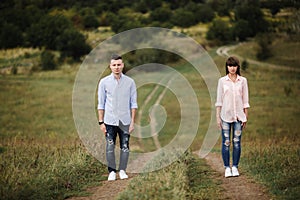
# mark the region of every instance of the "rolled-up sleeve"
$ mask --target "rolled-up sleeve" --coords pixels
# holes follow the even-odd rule
[[[105,87],[103,82],[102,79],[99,83],[98,88],[98,107],[97,105],[98,110],[101,109],[105,109],[105,100],[106,102]]]
[[[130,107],[131,109],[138,108],[137,99],[137,94],[135,82],[133,81],[131,86],[131,90],[130,103]]]
[[[243,108],[248,108],[250,107],[249,102],[249,96],[248,87],[247,80],[248,79],[244,78],[243,87],[243,96],[242,94],[243,98]]]
[[[223,105],[223,102],[222,97],[223,99],[222,95],[223,93],[222,89],[223,91],[222,83],[222,79],[220,78],[218,82],[217,91],[217,97],[216,101],[215,106],[218,107]]]

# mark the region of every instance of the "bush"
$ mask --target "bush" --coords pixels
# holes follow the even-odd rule
[[[89,14],[83,17],[83,19],[84,27],[89,29],[90,28],[97,28],[100,24],[97,19],[95,15]]]
[[[54,54],[49,51],[46,50],[42,52],[41,57],[41,62],[42,70],[55,70],[57,67],[57,65],[55,61],[55,57]]]

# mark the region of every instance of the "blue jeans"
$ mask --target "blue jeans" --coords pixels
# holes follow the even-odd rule
[[[224,164],[224,167],[230,167],[230,144],[231,132],[233,133],[232,140],[233,145],[232,158],[232,166],[238,167],[239,162],[241,153],[241,146],[242,126],[242,122],[239,121],[230,123],[223,121],[222,122],[222,156]]]
[[[114,171],[116,172],[115,149],[116,139],[117,135],[119,136],[120,146],[120,153],[119,170],[126,170],[129,156],[129,141],[130,137],[129,130],[129,125],[124,125],[120,122],[120,126],[114,126],[105,124],[107,133],[106,134],[106,156],[108,167],[108,171],[110,172]]]

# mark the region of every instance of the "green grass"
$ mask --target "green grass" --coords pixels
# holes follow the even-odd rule
[[[289,138],[285,137],[278,141],[271,141],[247,143],[248,147],[245,154],[243,158],[242,164],[248,169],[250,173],[254,175],[256,179],[265,184],[270,190],[270,191],[280,199],[300,199],[300,192],[299,194],[300,187],[300,170],[299,172],[300,154],[299,143],[291,142]]]
[[[270,46],[272,56],[269,58],[263,61],[268,63],[275,64],[281,66],[285,66],[295,68],[299,68],[300,59],[298,55],[300,50],[300,47],[299,36],[294,38],[295,39],[291,39],[281,36],[277,37],[276,37],[272,40],[272,44]],[[231,53],[240,55],[241,57],[251,59],[257,60],[256,55],[256,53],[259,47],[257,43],[254,41],[250,41],[244,43],[232,51]]]
[[[105,167],[96,160],[86,153],[84,148],[79,145],[75,141],[59,146],[57,141],[45,143],[38,140],[24,140],[20,141],[15,139],[5,143],[5,151],[1,153],[1,177],[0,182],[1,188],[0,195],[0,199],[63,199],[70,196],[77,195],[87,195],[85,189],[87,185],[91,186],[99,183],[104,178],[101,176],[105,171]]]
[[[205,162],[195,157],[191,152],[187,151],[179,160],[164,168],[158,171],[142,174],[134,178],[126,190],[119,195],[117,199],[139,199],[143,200],[150,199],[189,199],[221,199],[220,194],[221,189],[219,181],[213,178],[216,173],[209,169]]]
[[[241,166],[249,172],[258,181],[267,186],[272,194],[281,199],[299,199],[299,186],[300,174],[298,169],[300,168],[300,147],[299,149],[300,140],[298,136],[300,112],[299,111],[300,89],[299,84],[300,72],[292,69],[286,70],[283,68],[273,69],[263,64],[259,65],[250,64],[246,72],[242,72],[242,75],[246,76],[248,80],[250,95],[249,121],[243,137],[243,149],[241,161]],[[299,43],[286,42],[279,38],[274,43],[272,49],[274,57],[266,61],[267,62],[299,69],[298,65],[292,63],[299,63],[299,58],[295,58],[298,53]],[[241,45],[232,52],[241,55],[248,55],[251,59],[255,54],[252,42]],[[285,52],[285,48],[293,50]],[[277,49],[280,45],[284,48]],[[292,61],[287,63],[287,58]]]
[[[0,189],[0,199],[62,199],[79,193],[84,194],[84,189],[90,185],[100,184],[103,179],[102,174],[106,173],[106,167],[89,155],[81,144],[74,125],[72,113],[72,92],[75,75],[79,66],[66,65],[55,71],[34,73],[30,75],[8,75],[0,77],[0,100],[2,104],[0,108],[0,157]],[[242,71],[242,75],[248,78],[250,94],[250,100],[249,121],[246,129],[243,133],[243,148],[240,166],[257,180],[268,188],[270,192],[280,199],[299,199],[299,183],[300,177],[299,170],[300,140],[298,136],[300,112],[299,105],[299,80],[300,76],[299,71],[268,68],[265,64],[259,65],[249,64],[247,71]],[[161,170],[137,176],[119,198],[126,199],[137,197],[144,199],[168,199],[172,197],[176,199],[217,199],[222,197],[219,190],[220,183],[214,179],[216,173],[209,169],[204,160],[196,159],[191,153],[187,153],[169,166]],[[173,67],[187,78],[197,95],[200,112],[199,130],[191,146],[191,151],[199,150],[206,132],[211,113],[210,108],[211,102],[205,85],[202,79],[195,70],[185,63],[181,63]],[[180,120],[180,110],[176,96],[168,90],[161,102],[168,114],[167,122],[158,138],[163,146],[168,144],[174,136]],[[267,61],[276,64],[297,68],[299,42],[290,42],[278,37],[272,46],[273,58]],[[5,66],[12,61],[20,63],[27,62],[29,58],[36,62],[36,50],[28,50],[27,57],[23,51],[12,51],[16,56],[0,55],[0,65]],[[245,58],[255,59],[255,45],[248,41],[233,51]],[[152,139],[143,140],[141,144],[133,137],[130,144],[142,148],[141,152],[156,150]],[[219,68],[222,75],[225,73],[224,66],[225,59],[217,56],[214,49],[210,49],[209,53]],[[139,106],[151,92],[154,86],[146,85],[138,91]],[[157,97],[164,87],[160,88],[145,109],[147,111],[155,101]],[[148,113],[144,112],[142,118],[142,124],[148,124]],[[219,152],[219,140],[214,151]]]
[[[78,138],[72,117],[71,96],[73,84],[74,74],[62,70],[60,71],[36,73],[30,76],[21,75],[15,76],[5,76],[0,78],[0,97],[2,105],[0,109],[1,120],[0,131],[0,158],[0,168],[1,172],[0,179],[0,199],[62,199],[79,193],[86,194],[84,190],[87,185],[98,185],[103,175],[106,171],[106,167],[87,153]]]

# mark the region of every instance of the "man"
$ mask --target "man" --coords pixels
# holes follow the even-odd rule
[[[134,121],[137,107],[137,95],[135,81],[122,73],[124,66],[121,56],[113,54],[109,65],[112,73],[100,80],[98,88],[98,113],[100,129],[104,134],[106,138],[106,156],[109,174],[108,180],[116,180],[116,172],[115,149],[116,137],[119,136],[120,144],[120,151],[119,174],[120,179],[124,179],[128,178],[126,171],[129,155],[129,142],[130,134],[134,129]]]

